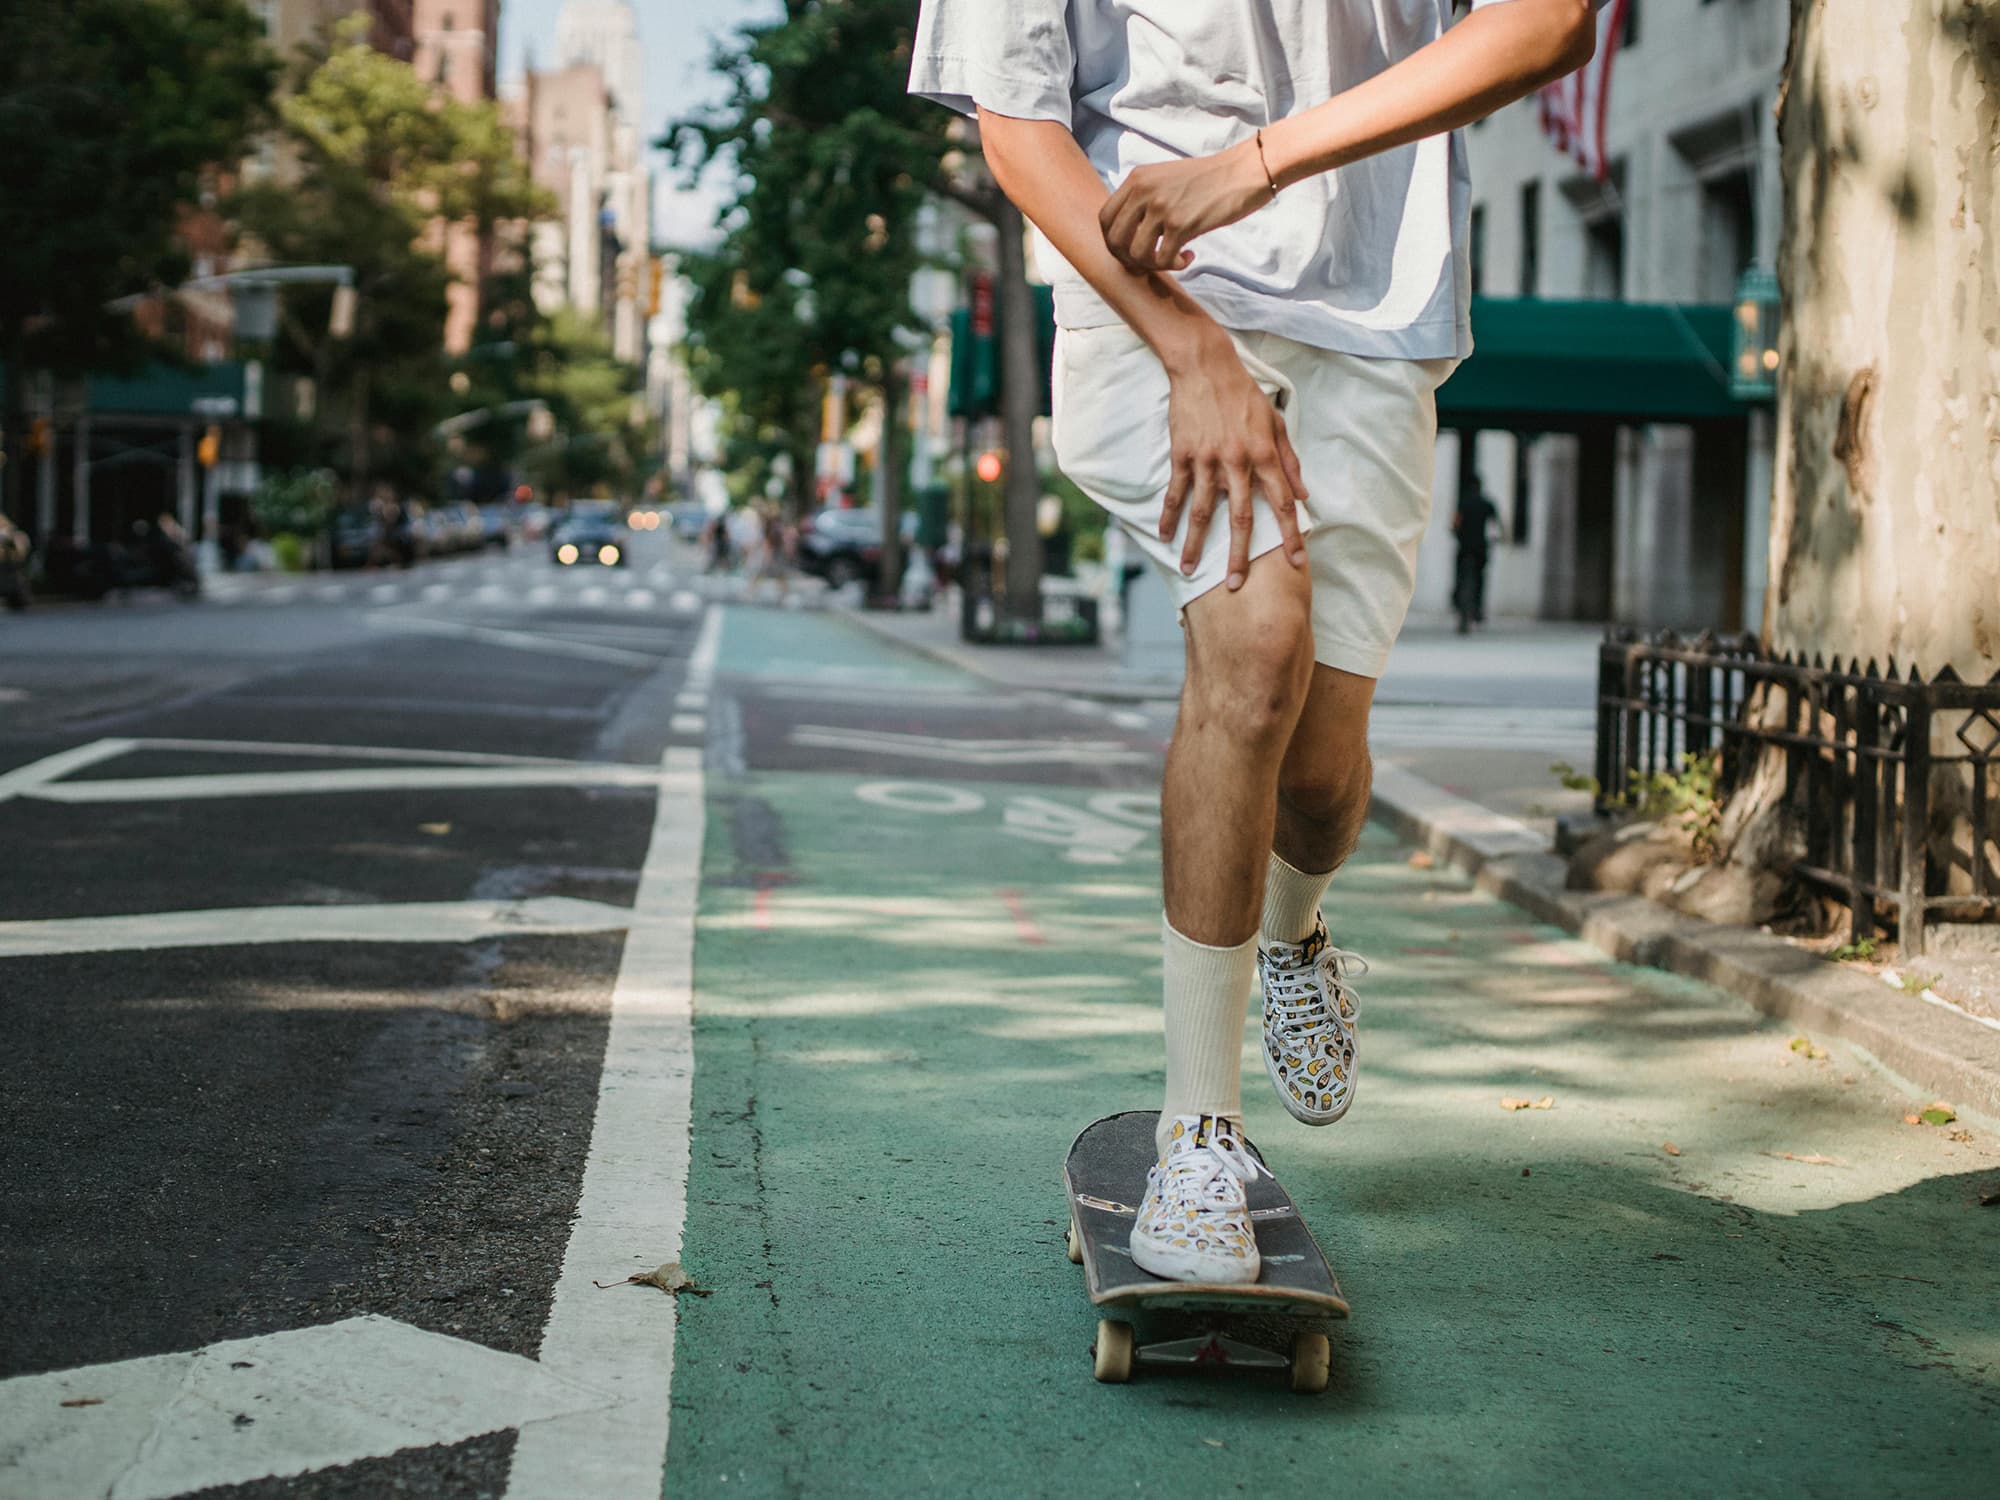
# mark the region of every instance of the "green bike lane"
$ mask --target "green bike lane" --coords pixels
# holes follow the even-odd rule
[[[1349,1119],[1319,1132],[1289,1122],[1246,1051],[1248,1127],[1317,1232],[1356,1311],[1334,1334],[1332,1388],[1307,1397],[1266,1376],[1141,1374],[1123,1388],[1091,1380],[1092,1311],[1063,1249],[1062,1157],[1073,1134],[1098,1114],[1155,1104],[1160,1083],[1157,835],[1149,820],[1158,746],[1051,700],[1006,700],[832,619],[735,609],[726,617],[713,718],[733,747],[712,769],[697,940],[692,1144],[683,1263],[705,1295],[680,1297],[666,1494],[834,1496],[1324,1491],[1356,1485],[1403,1494],[1819,1494],[1978,1491],[2000,1467],[2000,1280],[1992,1253],[2000,1157],[1981,1123],[1954,1133],[1903,1124],[1910,1101],[1840,1047],[1795,1051],[1791,1033],[1709,987],[1619,965],[1428,867],[1373,827],[1327,903],[1337,940],[1364,953],[1362,1091]],[[1026,748],[1080,741],[1110,751],[1099,761]]]

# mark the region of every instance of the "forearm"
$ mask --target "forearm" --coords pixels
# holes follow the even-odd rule
[[[1316,107],[1268,126],[1262,132],[1264,159],[1280,188],[1351,162],[1470,123],[1587,62],[1594,48],[1595,24],[1590,0],[1511,0],[1507,4],[1478,9],[1428,46]]]
[[[1227,338],[1219,326],[1168,274],[1130,271],[1107,250],[1097,215],[1109,194],[1069,130],[1054,121],[1017,119],[980,110],[981,148],[996,182],[1023,214],[1045,234],[1067,261],[1172,370],[1193,362],[1216,338]]]

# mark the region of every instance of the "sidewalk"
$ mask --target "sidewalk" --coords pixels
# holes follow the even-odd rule
[[[1597,626],[1509,621],[1461,638],[1442,620],[1416,616],[1407,627],[1378,690],[1370,732],[1376,767],[1372,816],[1506,901],[1588,940],[1609,956],[1715,982],[1758,1009],[1819,1035],[1842,1037],[1910,1088],[2000,1124],[2000,1024],[1938,997],[1934,990],[1904,991],[1898,971],[1875,972],[1833,963],[1784,938],[1681,916],[1641,897],[1569,891],[1566,863],[1551,852],[1556,818],[1589,809],[1588,795],[1563,788],[1551,766],[1559,762],[1587,770],[1593,761]],[[1168,718],[1178,683],[1121,684],[1116,646],[1056,649],[970,646],[958,640],[956,613],[850,615],[880,636],[1010,690],[1138,699]],[[1934,958],[1917,967],[1979,982],[1995,966]]]

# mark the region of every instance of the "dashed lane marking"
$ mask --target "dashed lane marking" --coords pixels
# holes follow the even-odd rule
[[[540,897],[520,900],[256,907],[0,922],[0,959],[304,942],[410,943],[463,943],[499,936],[584,934],[624,929],[632,919],[628,908],[570,897]]]
[[[26,797],[68,804],[99,804],[418,790],[487,790],[500,788],[649,786],[657,783],[660,772],[650,767],[605,763],[571,763],[547,765],[460,766],[418,766],[125,778],[44,783],[19,793]]]

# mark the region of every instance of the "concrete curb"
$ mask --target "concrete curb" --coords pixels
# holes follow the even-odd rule
[[[964,672],[994,686],[1013,691],[1037,691],[1116,702],[1169,701],[1179,699],[1180,681],[1124,678],[1115,664],[1106,670],[1087,671],[1065,676],[1032,677],[1026,674],[1015,675],[999,670],[1000,662],[980,652],[1023,653],[1025,660],[1040,652],[1062,653],[1079,647],[1000,646],[976,648],[912,639],[870,612],[849,607],[827,611],[895,646]]]
[[[1950,1007],[1931,1003],[1760,931],[1720,926],[1677,913],[1641,896],[1565,889],[1567,866],[1532,829],[1394,767],[1377,767],[1371,816],[1473,879],[1475,886],[1587,941],[1614,959],[1654,967],[1706,981],[1818,1037],[1837,1037],[1920,1094],[1950,1101],[1958,1110],[2000,1122],[2000,1031]]]

